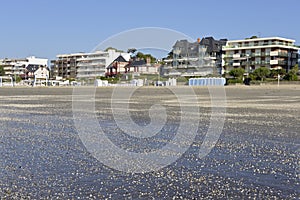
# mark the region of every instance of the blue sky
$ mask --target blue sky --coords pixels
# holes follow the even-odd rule
[[[226,38],[230,40],[235,39],[242,39],[255,35],[263,37],[272,36],[279,36],[297,40],[296,44],[300,45],[300,20],[299,16],[300,0],[283,1],[279,0],[213,0],[189,0],[184,1],[168,0],[153,0],[149,1],[135,0],[120,1],[114,0],[104,1],[94,0],[4,0],[0,4],[0,22],[1,26],[0,41],[0,58],[9,57],[15,57],[19,58],[32,55],[52,59],[60,53],[88,52],[95,48],[99,43],[111,36],[130,29],[145,27],[159,27],[171,29],[181,32],[195,39],[208,36],[212,36],[216,39]]]

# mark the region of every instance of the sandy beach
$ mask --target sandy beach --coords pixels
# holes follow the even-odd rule
[[[246,86],[239,86],[226,86],[226,107],[225,122],[216,144],[208,155],[200,159],[198,153],[210,123],[212,109],[211,99],[207,87],[193,87],[198,102],[194,102],[187,94],[185,105],[199,109],[199,123],[195,139],[188,150],[175,162],[159,170],[146,173],[126,173],[107,166],[93,156],[87,149],[78,134],[73,117],[72,103],[74,92],[72,87],[31,87],[0,88],[0,125],[0,150],[1,154],[0,169],[0,197],[10,199],[28,198],[39,199],[75,199],[79,197],[86,199],[103,199],[107,198],[118,199],[148,199],[152,197],[156,199],[170,199],[174,198],[195,199],[207,198],[238,199],[250,198],[267,199],[299,199],[300,173],[300,85],[276,85]],[[113,87],[96,88],[94,99],[97,120],[112,142],[121,148],[135,152],[146,152],[161,148],[174,138],[180,122],[181,109],[175,94],[167,87],[142,87],[135,90],[129,102],[128,108],[132,119],[137,125],[142,126],[150,123],[149,110],[153,104],[158,104],[166,108],[167,120],[160,134],[149,139],[136,140],[120,131],[114,120],[111,104],[112,95],[114,91]],[[185,91],[188,86],[179,86],[179,90]],[[84,102],[92,99],[83,99]],[[120,109],[126,109],[123,105]]]

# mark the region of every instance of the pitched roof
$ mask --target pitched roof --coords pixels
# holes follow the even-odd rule
[[[180,41],[176,41],[175,45],[173,46],[173,50],[175,49],[179,49],[180,51],[180,55],[195,54],[197,54],[199,48],[199,44],[196,42],[191,43],[186,40],[178,40]]]
[[[127,60],[121,55],[117,57],[113,62],[127,62]]]
[[[120,55],[114,60],[113,61],[113,62],[109,64],[106,68],[112,68],[115,62],[129,62],[121,55]]]
[[[127,65],[128,67],[135,66],[142,66],[147,64],[145,60],[141,59],[143,60],[135,60],[131,62]]]
[[[226,45],[226,43],[227,39],[216,40],[212,37],[207,37],[203,38],[200,42],[200,45],[202,45],[206,47],[207,47],[207,52],[209,53],[213,52],[217,52],[221,51],[222,47],[222,46]]]

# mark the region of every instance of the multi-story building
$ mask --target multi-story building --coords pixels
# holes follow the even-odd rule
[[[30,57],[18,59],[10,58],[0,59],[0,65],[3,66],[5,73],[6,76],[10,76],[14,78],[17,76],[21,77],[23,79],[33,78],[34,76],[34,72],[41,67],[46,67],[47,69],[48,59],[41,58],[37,58],[33,56],[30,56]]]
[[[76,78],[79,79],[84,78],[93,79],[96,77],[101,76],[105,76],[106,68],[106,60],[108,59],[109,55],[109,53],[107,52],[97,51],[98,52],[89,53],[82,55],[82,57],[77,59],[77,68],[78,66]]]
[[[235,40],[227,41],[226,46],[223,47],[224,54],[223,57],[223,73],[228,73],[231,69],[240,67],[245,69],[247,74],[248,73],[260,67],[266,67],[270,69],[284,69],[288,71],[294,66],[298,63],[298,53],[299,47],[295,46],[295,40],[288,39],[279,37],[269,37],[267,38],[255,38],[240,40]]]
[[[57,55],[57,59],[55,60],[51,60],[51,65],[52,77],[57,78],[59,77],[64,78],[76,78],[77,74],[77,68],[78,70],[77,63],[77,59],[83,57],[84,53],[75,53],[73,54],[65,54]]]
[[[164,60],[165,64],[162,70],[163,75],[168,76],[204,76],[210,74],[221,75],[222,51],[222,46],[226,44],[227,39],[216,40],[212,37],[206,37],[201,40],[199,39],[195,42],[188,42],[187,40],[183,40],[177,41],[173,47],[172,52],[172,57]]]
[[[202,39],[199,44],[205,47],[206,47],[206,53],[209,57],[210,59],[214,60],[216,68],[213,68],[217,70],[217,74],[221,74],[222,72],[222,56],[224,52],[223,53],[222,47],[226,45],[227,39],[224,39],[216,40],[212,37],[206,37]]]
[[[87,79],[94,79],[97,77],[105,76],[106,68],[117,58],[121,55],[129,60],[130,55],[128,53],[118,52],[112,49],[106,51],[97,51],[89,53],[81,53],[67,54],[57,55],[57,60],[51,60],[51,67],[53,72],[53,77],[60,77],[66,79],[66,78]]]

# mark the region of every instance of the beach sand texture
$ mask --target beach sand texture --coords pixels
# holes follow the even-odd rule
[[[199,102],[188,102],[188,105],[198,107],[200,115],[198,132],[194,142],[185,154],[174,163],[157,171],[139,174],[133,174],[117,171],[104,165],[90,154],[80,139],[74,124],[72,109],[72,95],[73,89],[68,87],[36,88],[23,87],[9,88],[0,88],[0,198],[69,199],[79,197],[87,199],[103,199],[107,198],[118,199],[148,199],[152,197],[159,199],[182,198],[186,199],[217,198],[230,198],[287,199],[300,198],[300,85],[287,85],[243,86],[225,86],[227,103],[225,124],[221,135],[216,145],[206,157],[199,159],[198,152],[210,123],[211,101],[207,87],[193,87]],[[149,114],[148,109],[154,104],[158,103],[165,107],[168,118],[167,124],[160,135],[152,140],[134,140],[126,134],[122,134],[115,123],[112,111],[110,106],[113,87],[97,88],[95,95],[95,112],[99,123],[112,141],[121,148],[137,152],[160,148],[167,142],[171,140],[180,120],[180,107],[175,95],[166,87],[142,87],[137,89],[131,98],[129,107],[132,120],[141,126],[149,123]],[[179,89],[185,90],[187,86],[183,86]]]

